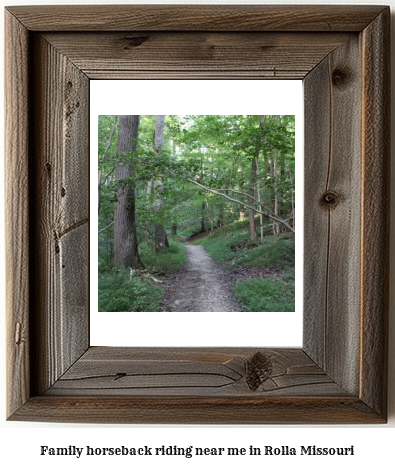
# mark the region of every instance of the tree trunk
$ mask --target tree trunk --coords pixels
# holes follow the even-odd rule
[[[244,183],[242,173],[243,170],[241,164],[239,164],[238,169],[237,171],[240,176],[238,176],[238,186],[241,192],[243,192],[244,187],[243,189]],[[246,217],[245,211],[245,207],[244,205],[240,205],[239,208],[239,221],[243,221]]]
[[[291,205],[292,223],[294,230],[295,228],[295,205],[294,192],[292,188],[291,190]],[[292,175],[290,171],[290,179],[292,187],[294,187],[294,180]]]
[[[103,171],[99,170],[98,175],[98,213],[100,213],[101,195],[101,188],[102,172]]]
[[[254,206],[255,190],[255,184],[257,172],[257,158],[253,158],[252,165],[251,164],[250,183],[248,201],[249,206]],[[249,222],[250,236],[251,240],[256,240],[257,238],[255,220],[255,213],[250,207],[248,210],[249,218]]]
[[[262,147],[263,141],[256,142],[255,155],[253,159],[251,164],[250,181],[248,203],[249,206],[253,206],[255,197],[255,185],[257,180],[258,166],[258,158]],[[256,240],[257,238],[255,220],[255,212],[249,207],[249,220],[250,236],[251,240]],[[262,115],[260,120],[259,127],[261,128],[265,125],[266,115]],[[260,197],[258,193],[258,198],[260,201]],[[250,123],[252,126],[252,119]]]
[[[208,206],[209,210],[208,217],[209,217],[210,225],[210,231],[213,231],[214,229],[214,214],[213,209],[214,211],[214,206],[211,202],[210,206]]]
[[[274,192],[274,215],[279,218],[279,204],[278,189],[277,185],[278,171],[278,150],[275,150],[274,153],[273,170]],[[279,223],[275,220],[273,220],[273,233],[276,240],[277,240],[277,236],[280,232],[280,230]]]
[[[256,157],[256,161],[257,179],[257,199],[259,203],[258,207],[260,212],[262,212],[261,196],[260,191],[259,169],[258,162],[258,157]],[[262,245],[264,243],[263,228],[263,217],[262,213],[259,214],[260,228],[260,241]]]
[[[118,116],[116,115],[115,115],[112,129],[110,135],[109,140],[107,145],[103,157],[102,155],[103,162],[106,158],[106,155],[109,150],[111,146],[114,135],[117,125]],[[100,213],[101,197],[102,174],[102,171],[103,170],[99,169],[98,182],[98,213]],[[109,175],[108,175],[107,176],[104,181],[105,184]]]
[[[205,221],[206,217],[207,203],[205,200],[202,204],[201,221],[201,232],[205,232],[206,228],[205,227]]]
[[[156,120],[154,138],[154,149],[158,154],[162,153],[164,146],[164,133],[165,115],[157,115]],[[155,223],[155,247],[156,253],[163,249],[169,247],[169,245],[166,233],[165,228],[162,224]],[[158,178],[154,181],[155,199],[154,208],[155,212],[160,212],[164,206],[164,202],[161,196],[163,189],[163,184],[162,179]]]
[[[114,219],[114,264],[117,266],[130,267],[136,269],[144,268],[138,253],[137,235],[135,215],[135,186],[131,179],[133,176],[133,166],[127,155],[121,155],[127,153],[136,151],[140,116],[136,115],[131,116],[127,115],[122,115],[119,120],[119,125],[117,149],[122,163],[118,163],[116,169],[116,181],[128,179],[128,182],[121,186],[118,193]]]
[[[219,213],[217,221],[217,225],[218,227],[222,227],[224,224],[224,206],[222,201],[221,199],[219,209]]]

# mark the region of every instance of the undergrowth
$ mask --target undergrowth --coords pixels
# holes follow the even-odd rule
[[[195,242],[203,245],[209,253],[216,261],[227,262],[228,267],[247,266],[273,266],[281,269],[294,262],[295,243],[293,238],[288,239],[284,238],[280,235],[277,242],[272,235],[264,237],[264,242],[262,245],[259,241],[252,241],[248,239],[249,235],[248,231],[243,229],[234,231],[217,231],[210,235]]]
[[[293,312],[295,309],[295,292],[294,283],[288,279],[255,278],[238,282],[234,288],[234,292],[237,299],[245,311],[256,312]]]
[[[152,280],[152,276],[159,280],[161,276],[165,276],[170,275],[180,269],[186,261],[185,246],[177,242],[171,242],[170,247],[156,254],[152,245],[142,244],[139,247],[140,256],[145,267],[144,272],[134,271],[132,276],[130,269],[124,268],[117,268],[99,260],[98,299],[99,312],[151,312],[160,311],[165,290],[163,285]],[[148,277],[144,275],[148,273]]]
[[[158,275],[167,275],[178,271],[186,262],[186,250],[184,244],[174,241],[170,241],[170,246],[156,254],[152,245],[142,244],[139,247],[140,256],[146,268],[151,272]]]
[[[130,275],[130,270],[125,268],[120,268],[104,274],[99,274],[98,306],[100,312],[147,312],[158,311],[165,290],[162,286],[138,277]]]
[[[212,258],[226,266],[229,270],[236,269],[241,270],[250,268],[271,267],[277,275],[267,278],[256,278],[243,280],[236,283],[234,290],[236,298],[245,311],[258,312],[295,311],[295,274],[294,270],[295,260],[295,242],[294,237],[280,235],[276,241],[272,234],[265,236],[263,245],[259,239],[255,241],[250,240],[248,227],[244,221],[234,223],[216,230],[209,235],[195,242],[203,245]]]

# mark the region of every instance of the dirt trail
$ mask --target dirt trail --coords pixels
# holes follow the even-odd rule
[[[165,311],[173,312],[222,312],[241,311],[240,307],[235,300],[231,291],[225,279],[224,273],[221,267],[210,257],[202,246],[198,245],[193,245],[186,243],[186,247],[188,260],[185,266],[178,274],[172,284],[167,289],[164,302],[165,307]]]

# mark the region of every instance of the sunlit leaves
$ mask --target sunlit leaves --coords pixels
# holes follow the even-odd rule
[[[121,155],[116,153],[117,129],[111,142],[109,141],[115,116],[99,116],[98,130],[99,146],[98,164],[103,173],[102,204],[99,216],[99,226],[104,226],[111,222],[112,212],[118,193],[125,185],[134,184],[136,192],[136,215],[141,238],[148,236],[143,229],[149,223],[163,223],[169,228],[176,222],[180,229],[193,225],[198,229],[202,217],[215,224],[220,214],[229,221],[238,218],[239,208],[236,204],[209,193],[185,181],[186,177],[211,188],[222,190],[231,189],[246,193],[250,184],[251,162],[258,155],[258,171],[255,184],[259,186],[261,200],[270,207],[275,193],[280,205],[281,214],[285,217],[290,213],[294,195],[295,165],[295,116],[281,116],[267,115],[262,126],[260,115],[167,115],[165,122],[165,146],[159,153],[153,150],[153,137],[156,115],[141,115],[137,152]],[[159,178],[165,183],[161,195],[165,205],[156,214],[153,208],[155,194],[148,191],[149,182]],[[114,167],[120,163],[133,166],[132,178],[115,182]],[[274,175],[274,152],[277,152],[278,172]],[[239,195],[241,201],[247,204],[247,196]]]

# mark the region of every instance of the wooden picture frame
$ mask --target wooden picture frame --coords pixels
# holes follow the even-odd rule
[[[380,6],[68,6],[10,7],[6,8],[6,161],[7,271],[7,415],[9,420],[117,423],[302,423],[385,423],[387,418],[387,363],[389,190],[389,8]],[[89,83],[92,79],[304,79],[305,107],[304,336],[302,349],[204,348],[127,348],[89,347]]]

